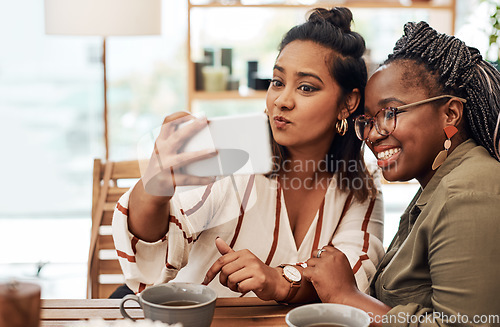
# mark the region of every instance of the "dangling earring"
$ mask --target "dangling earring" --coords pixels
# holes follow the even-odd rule
[[[267,116],[268,112],[267,106],[264,111],[264,112]]]
[[[337,132],[340,136],[344,136],[346,133],[348,129],[348,126],[347,119],[343,119],[339,121],[337,121],[336,126]]]
[[[451,125],[444,128],[444,131],[447,137],[447,140],[445,140],[444,145],[444,150],[440,151],[436,157],[432,165],[432,169],[435,170],[442,165],[442,163],[446,160],[448,153],[448,151],[451,146],[451,139],[458,131],[458,130],[455,126]]]

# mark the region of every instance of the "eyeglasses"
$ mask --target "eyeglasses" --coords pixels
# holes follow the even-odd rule
[[[385,136],[392,134],[396,126],[396,119],[398,114],[405,111],[407,108],[420,105],[438,100],[444,98],[454,98],[464,103],[466,103],[465,99],[450,95],[442,95],[396,107],[390,107],[384,108],[377,112],[373,118],[365,115],[361,115],[355,118],[354,123],[355,131],[358,138],[363,141],[366,141],[373,126],[374,126],[380,135]]]

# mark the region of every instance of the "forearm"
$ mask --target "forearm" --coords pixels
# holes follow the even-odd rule
[[[383,317],[392,309],[382,302],[375,298],[356,289],[351,295],[340,298],[337,298],[331,302],[348,305],[354,307],[358,308],[366,312],[371,316],[372,320],[371,326],[382,326]]]
[[[304,303],[319,302],[320,300],[313,285],[308,281],[306,279],[302,278],[300,286],[297,292],[294,297],[288,300],[287,303]],[[279,276],[279,283],[277,283],[276,297],[275,300],[279,302],[283,302],[287,297],[289,293],[291,288],[290,283],[282,275],[282,268],[278,267],[274,268]],[[303,268],[300,266],[295,266],[302,274]]]
[[[303,303],[320,302],[320,300],[312,284],[306,280],[302,280],[300,288],[298,292],[294,298],[289,301],[289,303]]]
[[[380,301],[356,289],[351,296],[347,297],[333,299],[327,302],[339,303],[359,308],[380,319],[388,312],[391,308]],[[312,283],[303,278],[302,279],[300,287],[296,295],[287,302],[290,303],[302,303],[319,302],[320,299]],[[282,279],[277,288],[277,301],[281,301],[286,298],[290,289],[290,283],[282,277]],[[297,268],[302,274],[303,268],[297,265]],[[276,268],[281,275],[281,268]],[[381,326],[381,324],[376,324],[376,323],[371,326]]]
[[[141,178],[132,190],[130,195],[129,206],[128,226],[130,232],[140,239],[149,242],[154,242],[159,240],[168,233],[169,213],[169,202],[171,198],[170,196],[157,196],[149,194],[145,191]]]
[[[112,224],[113,230],[113,239],[120,264],[127,284],[134,292],[138,292],[142,287],[156,283],[163,282],[175,276],[175,271],[165,270],[164,272],[166,253],[168,253],[170,262],[179,262],[171,258],[181,258],[184,254],[182,245],[175,244],[172,251],[167,251],[167,247],[171,246],[172,241],[164,237],[160,241],[154,242],[148,242],[140,239],[131,232],[128,225],[129,215],[130,196],[132,192],[133,188],[128,191],[120,198],[114,211]]]

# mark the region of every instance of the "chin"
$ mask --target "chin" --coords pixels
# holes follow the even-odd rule
[[[399,170],[395,167],[385,167],[387,168],[382,168],[382,174],[385,179],[386,180],[390,182],[405,182],[410,180],[414,178],[405,175],[404,172],[398,171]]]
[[[273,137],[275,142],[280,145],[286,147],[292,145],[289,143],[291,143],[289,138],[274,134]]]
[[[385,180],[389,182],[395,182],[399,181],[398,179],[393,176],[394,175],[390,173],[386,173],[384,170],[382,173],[382,174]]]

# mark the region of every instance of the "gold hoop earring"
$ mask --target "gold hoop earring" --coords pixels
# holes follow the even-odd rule
[[[337,121],[336,126],[337,132],[340,136],[344,136],[346,133],[348,129],[348,126],[347,119],[343,119],[339,121]]]

